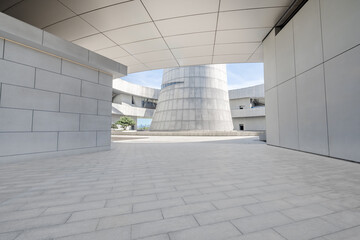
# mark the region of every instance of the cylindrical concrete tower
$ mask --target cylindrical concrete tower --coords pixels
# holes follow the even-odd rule
[[[166,69],[164,70],[162,84],[157,106],[151,125],[150,130],[155,131],[232,131],[233,129],[232,119],[230,110],[227,83],[226,65],[203,65],[201,66],[194,66]]]

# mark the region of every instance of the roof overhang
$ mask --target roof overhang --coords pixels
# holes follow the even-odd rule
[[[227,63],[262,62],[262,40],[288,11],[296,0],[172,0],[57,0],[10,0],[0,2],[0,10],[5,13],[88,49],[128,66],[128,73],[164,68],[192,65]]]

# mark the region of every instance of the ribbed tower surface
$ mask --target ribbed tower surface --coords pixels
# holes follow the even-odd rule
[[[150,130],[155,131],[232,131],[233,127],[230,109],[227,85],[227,80],[226,65],[204,65],[200,66],[194,66],[165,69],[163,73],[162,88],[160,93],[156,110],[151,125]]]

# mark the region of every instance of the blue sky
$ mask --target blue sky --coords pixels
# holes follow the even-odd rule
[[[235,64],[227,64],[228,84],[229,90],[234,89],[252,86],[264,83],[263,63],[237,63]],[[122,77],[123,80],[144,86],[155,88],[160,88],[162,80],[162,76],[163,70],[161,69],[159,70],[155,70],[136,73],[130,74],[126,77]]]

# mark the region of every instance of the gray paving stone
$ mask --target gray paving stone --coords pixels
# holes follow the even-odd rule
[[[201,193],[198,190],[194,189],[190,190],[186,190],[173,192],[159,193],[156,194],[159,200],[163,199],[175,198],[182,197],[195,195],[199,195]]]
[[[351,228],[335,233],[327,235],[322,238],[325,240],[340,240],[338,239],[345,240],[358,240],[360,235],[360,226],[352,228]]]
[[[319,195],[307,195],[303,196],[295,196],[283,199],[286,201],[296,206],[301,206],[310,205],[310,204],[323,202],[328,200],[328,199],[323,197]]]
[[[159,235],[148,237],[137,239],[138,240],[170,240],[169,236],[166,234],[161,234]]]
[[[210,224],[235,219],[251,215],[249,212],[242,207],[237,207],[233,208],[229,208],[220,210],[216,210],[207,212],[201,213],[194,215],[199,224],[202,225]]]
[[[84,211],[74,212],[69,219],[68,222],[80,221],[85,220],[97,218],[101,218],[106,217],[119,215],[123,214],[127,214],[132,212],[132,205],[122,205],[124,206],[120,206],[111,208],[101,208],[92,210],[88,210]]]
[[[249,233],[264,230],[270,228],[287,224],[288,224],[294,221],[278,212],[274,212],[272,213],[267,213],[265,214],[246,217],[234,220],[232,220],[232,223],[243,233]]]
[[[50,207],[61,205],[72,204],[80,203],[81,199],[81,197],[75,197],[73,198],[62,198],[49,201],[42,201],[32,202],[27,204],[22,207],[21,206],[21,210],[24,210],[37,208]]]
[[[10,233],[0,233],[0,239],[3,240],[13,240],[21,233],[19,232],[12,232]]]
[[[212,193],[228,191],[234,190],[238,189],[236,187],[229,185],[225,186],[220,186],[204,188],[199,188],[199,191],[203,193]]]
[[[173,199],[169,199],[153,201],[150,202],[136,203],[133,205],[133,210],[134,212],[138,212],[156,209],[170,207],[175,206],[184,205],[184,201],[180,198],[175,198]]]
[[[20,239],[54,239],[63,237],[106,239],[114,228],[127,228],[141,225],[133,239],[169,240],[169,235],[177,232],[181,236],[195,236],[187,239],[207,239],[218,234],[217,225],[225,224],[238,231],[235,235],[225,239],[282,239],[280,234],[288,240],[305,239],[320,240],[357,239],[358,231],[358,209],[360,205],[360,180],[359,175],[360,165],[319,156],[276,148],[257,143],[254,139],[213,137],[181,137],[177,138],[161,137],[150,137],[145,139],[130,140],[119,143],[112,143],[112,151],[58,158],[36,159],[30,161],[0,162],[0,210],[1,228],[19,222],[12,232],[0,232],[0,239],[21,234]],[[161,209],[133,213],[133,205],[154,207],[155,201]],[[231,211],[232,208],[247,209],[253,214],[238,218],[242,210]],[[68,218],[57,224],[56,213],[65,212]],[[214,224],[200,226],[193,215],[202,217],[201,223],[220,221]],[[178,203],[179,199],[189,200],[178,206],[165,207],[166,203]],[[295,219],[308,219],[297,222],[283,215],[282,211]],[[325,209],[335,212],[326,215]],[[46,209],[50,215],[41,215]],[[48,221],[43,220],[44,216],[49,217]],[[15,230],[23,227],[27,230]],[[239,189],[231,190],[234,186]],[[95,102],[95,115],[97,111]]]
[[[257,194],[264,193],[264,191],[258,188],[247,188],[249,189],[245,189],[229,191],[225,192],[225,194],[232,198],[236,197],[247,196]]]
[[[265,202],[255,204],[247,205],[243,207],[245,208],[253,214],[261,214],[269,212],[277,211],[294,207],[293,205],[285,201],[281,200],[277,200],[273,201]]]
[[[242,234],[229,222],[223,222],[225,223],[220,223],[209,225],[198,227],[188,229],[174,232],[175,233],[170,233],[170,236],[171,240],[187,240],[191,239],[202,240],[217,240],[228,239],[231,237]]]
[[[305,219],[317,217],[326,215],[334,212],[319,204],[312,204],[314,205],[310,205],[289,209],[281,211],[283,214],[287,216],[296,221],[305,220]]]
[[[308,240],[313,238],[318,237],[331,233],[336,232],[340,230],[340,228],[325,221],[321,219],[317,218],[313,219],[305,220],[303,221],[294,223],[274,228],[275,230],[287,239],[296,240]]]
[[[71,236],[77,234],[85,233],[89,232],[94,231],[98,222],[98,220],[88,220],[90,221],[85,221],[65,224],[47,227],[40,228],[36,228],[25,231],[19,235],[16,240],[27,240],[31,239],[34,240],[47,239],[58,238],[67,236]]]
[[[54,240],[99,240],[97,239],[106,240],[120,240],[118,239],[125,240],[130,240],[131,228],[129,227],[123,227],[119,228],[114,228],[105,230],[95,231],[88,233],[73,235],[67,237],[57,238]]]
[[[57,215],[40,217],[27,219],[23,219],[5,222],[0,223],[0,233],[10,232],[15,231],[23,230],[40,227],[44,226],[48,226],[60,224],[64,224],[66,221],[70,216],[70,214],[60,214],[62,215]]]
[[[208,201],[223,199],[229,198],[224,194],[222,193],[210,193],[208,194],[197,195],[191,196],[187,196],[183,197],[184,200],[187,204],[192,203]]]
[[[16,220],[23,220],[29,218],[34,218],[39,216],[47,209],[45,208],[37,208],[39,209],[34,209],[22,211],[14,211],[6,213],[0,213],[0,222],[4,222]]]
[[[180,217],[151,222],[133,225],[132,228],[132,238],[138,238],[166,233],[176,231],[193,227],[198,226],[198,225],[194,218],[190,216],[183,216],[185,217]]]
[[[73,204],[50,207],[42,214],[45,215],[50,215],[64,213],[79,211],[91,209],[103,208],[105,204],[105,201],[95,201],[97,202],[92,202],[82,203],[84,202]]]
[[[291,197],[294,195],[287,191],[279,191],[275,192],[267,193],[256,194],[252,196],[260,201],[271,201],[278,200],[286,198]]]
[[[229,239],[230,240],[287,240],[273,230],[264,230],[266,231],[262,231],[254,233],[247,234],[242,236],[236,237]]]
[[[153,194],[147,195],[128,197],[116,199],[108,200],[106,205],[107,207],[111,207],[128,204],[133,204],[143,202],[151,201],[156,200],[156,195]]]
[[[322,219],[332,224],[341,228],[342,229],[358,226],[360,225],[360,210],[358,209],[356,210],[349,210],[335,213],[325,216],[322,217]]]
[[[234,207],[244,205],[246,205],[259,202],[258,201],[258,200],[253,197],[249,196],[244,196],[246,197],[242,197],[227,199],[214,201],[212,202],[216,207],[220,209]]]
[[[100,221],[97,229],[105,229],[122,226],[125,226],[139,223],[148,222],[159,220],[163,218],[160,210],[155,210],[151,211],[137,213],[129,214],[118,215],[120,216],[107,217],[100,219]]]
[[[83,200],[86,201],[93,201],[102,200],[117,199],[126,197],[130,197],[132,195],[130,191],[125,191],[127,192],[117,192],[98,194],[90,194],[85,196]]]
[[[208,203],[194,203],[196,204],[192,204],[186,205],[173,207],[167,208],[162,209],[162,211],[164,218],[168,218],[181,216],[194,214],[197,213],[209,211],[213,210],[217,210],[216,209],[212,204]]]
[[[133,193],[134,196],[140,195],[144,195],[156,193],[170,192],[174,192],[176,189],[173,187],[157,187],[159,188],[143,189],[139,190],[135,190]]]

